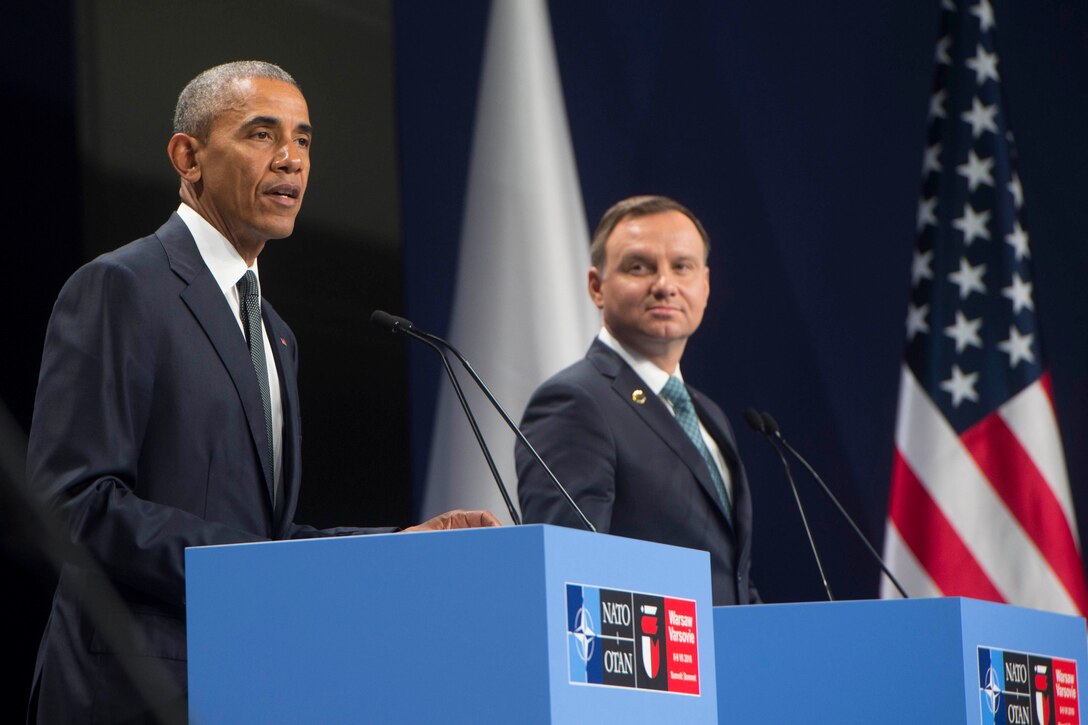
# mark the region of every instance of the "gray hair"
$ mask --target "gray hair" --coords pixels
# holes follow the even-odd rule
[[[232,87],[235,81],[251,78],[264,78],[282,81],[299,87],[293,77],[277,65],[268,62],[248,60],[231,62],[213,67],[202,72],[189,82],[179,95],[174,115],[173,128],[174,133],[184,133],[204,141],[209,137],[214,119],[234,102],[237,93]]]

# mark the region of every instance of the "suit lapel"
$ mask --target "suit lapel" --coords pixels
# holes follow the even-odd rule
[[[639,418],[654,431],[690,471],[705,492],[715,504],[722,518],[728,523],[730,519],[718,494],[706,463],[695,446],[658,396],[650,392],[645,382],[613,351],[596,339],[590,350],[590,358],[603,374],[613,378],[612,389]],[[637,402],[635,390],[643,390],[643,403]]]
[[[169,258],[171,269],[188,285],[179,296],[196,318],[232,379],[244,410],[255,449],[261,463],[262,476],[265,480],[269,501],[272,500],[273,483],[264,473],[272,468],[267,447],[262,399],[245,338],[226,301],[221,290],[200,256],[192,237],[184,223],[176,214],[156,233]]]
[[[689,387],[689,392],[700,420],[717,444],[725,462],[729,469],[732,483],[732,498],[733,514],[731,522],[739,534],[739,538],[747,547],[750,543],[750,538],[747,534],[746,529],[750,522],[750,515],[744,512],[750,512],[750,494],[745,472],[741,464],[735,438],[726,421],[720,419],[721,415],[716,406],[711,407],[700,392]]]

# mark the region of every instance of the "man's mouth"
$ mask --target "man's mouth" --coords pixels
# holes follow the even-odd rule
[[[296,199],[299,197],[301,190],[297,185],[284,184],[275,186],[264,192],[268,195],[292,199]]]

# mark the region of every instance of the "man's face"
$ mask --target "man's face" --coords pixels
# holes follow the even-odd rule
[[[677,211],[666,212],[621,220],[605,242],[605,270],[591,268],[589,275],[589,294],[602,313],[604,324],[619,341],[657,362],[663,355],[678,360],[688,337],[695,332],[701,322],[709,294],[709,270],[705,263],[705,247],[697,228],[687,216]]]
[[[200,170],[197,195],[204,214],[237,248],[291,235],[305,192],[310,164],[311,129],[306,102],[298,88],[286,82],[262,78],[236,80],[237,102],[215,118],[207,142],[197,144],[196,160]]]

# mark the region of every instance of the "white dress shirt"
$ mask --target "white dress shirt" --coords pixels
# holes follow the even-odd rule
[[[176,211],[191,232],[201,256],[223,293],[237,322],[244,341],[245,330],[241,315],[241,300],[236,284],[250,268],[257,277],[259,290],[260,278],[256,259],[253,266],[249,267],[233,245],[214,227],[198,213],[182,202]],[[274,475],[274,504],[282,495],[282,465],[283,411],[280,383],[267,329],[261,316],[272,418]]]

